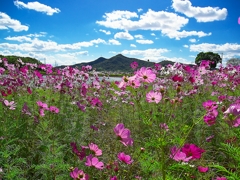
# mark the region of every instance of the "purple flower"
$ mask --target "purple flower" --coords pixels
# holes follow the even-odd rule
[[[157,105],[159,103],[162,98],[162,97],[161,93],[157,92],[155,92],[152,90],[146,94],[146,101],[150,103],[153,102],[155,102]]]
[[[187,162],[191,159],[192,159],[191,155],[190,157],[187,157],[186,153],[183,152],[175,146],[172,148],[171,147],[171,151],[170,158],[171,158],[176,161],[182,161]]]
[[[70,176],[75,180],[88,180],[89,178],[87,174],[85,174],[81,169],[80,171],[77,167],[75,168],[74,169],[71,173],[70,171]]]
[[[206,173],[209,169],[208,167],[198,166],[198,171],[202,173]]]
[[[97,157],[93,157],[90,153],[90,155],[86,157],[86,160],[85,165],[88,166],[93,166],[98,169],[100,169],[100,170],[104,168],[104,163],[99,161]]]
[[[134,161],[130,159],[132,158],[128,155],[127,155],[123,152],[122,152],[118,154],[118,159],[123,162],[127,164],[130,164]]]
[[[121,124],[117,124],[114,129],[115,134],[116,134],[122,143],[126,146],[131,145],[131,146],[133,145],[133,141],[131,137],[130,136],[130,130],[124,127],[124,124],[120,123]]]
[[[138,63],[135,61],[133,61],[130,65],[132,69],[136,69],[138,67]]]

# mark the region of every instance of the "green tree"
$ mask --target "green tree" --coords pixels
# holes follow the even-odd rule
[[[201,61],[203,60],[207,60],[211,61],[210,67],[213,68],[215,68],[216,67],[218,63],[222,63],[222,59],[218,53],[208,52],[200,52],[195,59],[195,63],[198,65],[200,65]]]
[[[240,65],[240,58],[232,58],[227,61],[227,65],[231,65],[230,64],[234,66]]]

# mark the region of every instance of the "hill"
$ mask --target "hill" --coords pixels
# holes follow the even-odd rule
[[[123,54],[119,54],[117,55],[112,57],[108,59],[103,57],[101,57],[95,60],[90,62],[82,63],[71,65],[71,67],[80,68],[83,66],[90,65],[92,66],[92,68],[97,70],[98,71],[105,71],[110,72],[108,71],[117,72],[128,72],[132,71],[130,64],[134,61],[136,61],[138,64],[138,68],[143,67],[152,67],[154,66],[154,62],[151,62],[142,60],[135,58],[131,58],[121,55]],[[164,60],[166,61],[159,62],[162,66],[166,66],[169,64],[173,65],[175,62]],[[59,66],[56,68],[63,68],[67,66],[65,66]]]
[[[34,58],[28,57],[24,57],[11,55],[7,56],[0,55],[1,60],[2,59],[5,58],[7,59],[9,64],[14,64],[16,63],[18,59],[20,59],[25,63],[40,64],[42,64],[40,61]]]

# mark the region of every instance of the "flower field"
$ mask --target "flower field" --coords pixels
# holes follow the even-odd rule
[[[123,76],[121,81],[112,82],[107,75],[100,80],[97,72],[91,70],[91,66],[84,66],[80,69],[69,67],[62,69],[55,69],[50,65],[40,65],[25,63],[19,60],[17,64],[9,64],[7,59],[0,59],[0,126],[0,179],[64,180],[68,179],[83,180],[171,180],[186,180],[190,179],[207,180],[240,180],[240,66],[233,66],[221,67],[217,70],[209,70],[209,61],[203,61],[199,67],[177,64],[164,68],[157,64],[153,67],[144,67],[138,68],[136,61],[129,65],[133,68],[132,76]]]

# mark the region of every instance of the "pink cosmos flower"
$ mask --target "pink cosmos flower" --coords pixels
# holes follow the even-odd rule
[[[228,120],[229,120],[229,124],[234,127],[236,127],[240,126],[240,103],[233,103],[235,104],[231,104],[227,110],[222,114],[224,114],[224,118]]]
[[[143,67],[137,72],[137,76],[140,80],[140,81],[149,83],[153,82],[156,78],[156,74],[152,71],[152,69],[144,67]]]
[[[86,160],[85,165],[88,166],[93,166],[98,169],[100,169],[100,170],[104,168],[104,163],[99,161],[97,157],[93,157],[90,153],[90,155],[86,157]]]
[[[202,173],[206,173],[209,169],[208,167],[198,166],[198,171]]]
[[[132,69],[136,69],[138,67],[138,63],[135,61],[133,61],[130,65]]]
[[[134,161],[130,159],[132,158],[128,155],[127,155],[123,152],[122,152],[118,154],[118,159],[123,162],[127,164],[130,164]]]
[[[169,128],[167,124],[165,123],[160,123],[160,125],[159,125],[161,129],[164,129],[165,131],[169,131]]]
[[[110,180],[118,180],[116,176],[112,176],[114,177],[110,177]]]
[[[202,106],[208,111],[214,109],[216,109],[218,107],[217,103],[211,100],[209,100],[207,101],[202,103]]]
[[[88,180],[89,178],[90,177],[86,174],[81,170],[80,170],[76,167],[77,168],[73,168],[75,169],[71,172],[70,173],[71,178],[73,178],[75,180]]]
[[[225,177],[216,177],[216,179],[214,180],[227,180],[227,178]]]
[[[43,108],[45,110],[49,110],[48,105],[47,104],[40,101],[37,101],[37,105],[41,108]]]
[[[171,158],[176,161],[180,161],[187,162],[192,159],[192,156],[187,157],[186,153],[182,152],[180,149],[175,146],[172,148],[171,149],[170,158]]]
[[[59,113],[59,109],[58,108],[54,106],[50,106],[49,108],[49,112],[50,111],[57,114]]]
[[[114,129],[115,134],[117,135],[120,140],[120,142],[121,142],[126,146],[131,145],[131,146],[133,145],[133,141],[131,137],[130,136],[130,130],[124,127],[124,124],[120,123],[121,124],[117,124]]]
[[[184,81],[183,77],[178,75],[174,75],[172,78],[173,81],[176,82],[183,82]]]
[[[186,144],[181,148],[182,152],[183,152],[188,156],[186,157],[190,157],[191,155],[192,159],[191,157],[192,161],[194,159],[200,159],[203,152],[204,152],[206,151],[200,148],[194,144]]]
[[[204,117],[204,122],[209,126],[214,125],[216,121],[216,117],[218,116],[218,111],[215,109],[212,110],[208,112],[207,113]]]
[[[94,152],[94,155],[97,156],[101,156],[102,154],[102,150],[98,148],[98,146],[96,144],[92,143],[89,144],[89,149]]]
[[[13,101],[9,102],[8,100],[4,100],[4,102],[5,106],[9,107],[10,110],[15,110],[16,106],[15,102]]]
[[[147,102],[152,103],[150,102],[155,102],[157,105],[159,103],[162,98],[162,97],[161,93],[157,92],[155,92],[152,90],[146,94],[146,98]]]

